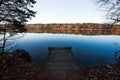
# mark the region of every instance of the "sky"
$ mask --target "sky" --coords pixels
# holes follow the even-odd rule
[[[33,10],[37,11],[36,17],[33,17],[28,23],[34,24],[37,23],[41,23],[45,24],[50,23],[104,23],[105,21],[105,13],[99,9],[99,6],[92,1],[96,1],[94,0],[36,0],[37,2],[34,6]]]

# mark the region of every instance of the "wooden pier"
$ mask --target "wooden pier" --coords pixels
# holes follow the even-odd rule
[[[49,52],[48,57],[45,64],[44,64],[42,73],[41,74],[41,80],[80,80],[80,70],[75,60],[71,50],[73,48],[71,47],[50,47],[48,48]]]

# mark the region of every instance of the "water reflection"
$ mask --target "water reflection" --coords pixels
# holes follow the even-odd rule
[[[106,36],[108,35],[91,36],[83,35],[65,34],[60,34],[42,33],[26,33],[26,35],[17,42],[17,45],[19,45],[15,48],[22,48],[29,52],[33,59],[36,64],[41,65],[46,59],[48,52],[48,47],[56,47],[71,46],[75,57],[79,65],[86,65],[102,63],[108,63],[106,62],[113,63],[114,61],[114,52],[120,49],[118,46],[114,45],[114,43],[119,43],[120,41],[120,36],[112,35]]]
[[[57,33],[61,34],[59,33],[70,34],[75,34],[90,35],[120,35],[120,26],[118,25],[101,24],[29,24],[25,26],[27,27],[26,28],[28,32],[35,33],[55,33],[59,34]]]

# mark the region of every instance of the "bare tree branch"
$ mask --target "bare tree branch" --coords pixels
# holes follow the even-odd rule
[[[100,6],[100,8],[104,9],[107,13],[106,12],[106,17],[111,20],[116,22],[116,23],[120,22],[120,0],[96,0],[96,4],[99,4]]]

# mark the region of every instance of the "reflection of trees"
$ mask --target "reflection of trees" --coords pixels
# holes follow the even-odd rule
[[[120,50],[114,52],[114,57],[116,61],[120,60]]]
[[[112,32],[114,31],[110,30],[112,29],[107,30],[103,29],[93,30],[95,29],[91,30],[86,30],[88,29],[84,30],[80,30],[82,29],[75,30],[75,27],[74,29],[72,28],[73,29],[67,28],[63,29],[65,28],[60,29],[62,28],[58,29],[57,27],[57,30],[55,30],[51,28],[52,29],[33,29],[35,30],[31,29],[31,31],[29,28],[28,32],[39,33],[59,33],[72,34],[76,34],[89,35],[106,35],[117,34]]]
[[[115,35],[120,35],[120,26],[118,25],[104,24],[94,24],[90,23],[92,24],[88,23],[90,24],[28,24],[25,26],[28,32],[43,33],[60,33],[71,34],[75,34],[90,35],[112,35],[110,34]]]
[[[117,60],[117,63],[120,59],[120,50],[116,50],[114,53],[114,58],[116,62]],[[120,46],[120,44],[118,43],[113,43],[115,46],[119,48]]]

